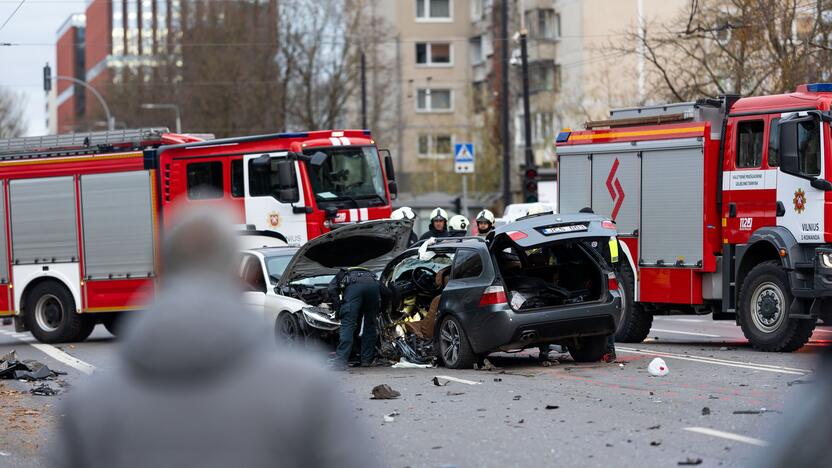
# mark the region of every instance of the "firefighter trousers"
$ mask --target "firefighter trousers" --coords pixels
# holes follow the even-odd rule
[[[355,333],[361,323],[363,317],[364,323],[363,332],[361,338],[361,363],[366,364],[372,362],[375,356],[375,347],[378,336],[377,327],[378,317],[380,313],[380,295],[378,282],[363,282],[349,285],[346,289],[340,311],[341,324],[339,334],[339,341],[336,351],[336,361],[347,365],[353,347]]]

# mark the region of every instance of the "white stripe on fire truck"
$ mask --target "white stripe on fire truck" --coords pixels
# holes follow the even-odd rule
[[[777,169],[770,170],[752,170],[730,171],[724,172],[723,181],[723,191],[734,190],[764,190],[777,188]]]
[[[339,146],[341,145],[341,141],[337,138],[335,137],[331,137],[329,138],[333,146]]]
[[[346,137],[339,137],[340,140],[343,145],[349,145],[351,144],[350,140]]]
[[[364,221],[369,219],[368,210],[368,208],[361,208],[359,211],[359,220]]]
[[[356,209],[350,209],[349,212],[349,221],[352,222],[358,221],[358,210]]]

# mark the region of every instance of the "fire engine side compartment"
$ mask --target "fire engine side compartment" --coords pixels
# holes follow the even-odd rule
[[[716,220],[706,207],[714,203],[706,189],[706,179],[715,176],[710,157],[706,158],[706,152],[718,147],[708,139],[708,125],[697,128],[698,137],[687,133],[684,138],[649,140],[633,138],[626,142],[600,142],[568,144],[557,147],[560,171],[559,202],[563,212],[576,210],[589,205],[598,213],[615,219],[622,239],[637,258],[632,259],[637,266],[638,300],[642,302],[673,304],[702,304],[702,273],[716,269],[715,249],[711,244],[715,241]],[[590,131],[578,135],[592,142]]]

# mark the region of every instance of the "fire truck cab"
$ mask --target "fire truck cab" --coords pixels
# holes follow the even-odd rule
[[[0,140],[0,316],[14,316],[16,331],[29,330],[41,342],[77,341],[85,339],[99,322],[115,333],[118,312],[139,309],[153,296],[160,268],[159,240],[164,228],[175,221],[176,206],[230,206],[239,223],[281,233],[290,244],[300,244],[342,224],[390,217],[390,199],[396,192],[391,157],[382,158],[369,131],[320,131],[203,141],[198,138],[172,134],[162,128],[85,133]]]
[[[588,206],[616,221],[625,252],[620,274],[630,293],[617,335],[619,341],[640,342],[648,335],[654,314],[712,313],[714,319],[734,319],[755,348],[768,351],[793,351],[803,346],[811,336],[818,318],[829,320],[832,309],[832,137],[830,132],[832,84],[807,84],[788,94],[745,98],[730,96],[676,104],[612,110],[608,120],[589,122],[585,131],[563,131],[555,138],[559,163],[559,203],[562,211],[575,211]]]

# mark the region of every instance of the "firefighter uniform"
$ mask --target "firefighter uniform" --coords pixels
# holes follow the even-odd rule
[[[340,368],[344,368],[348,362],[353,346],[355,332],[361,325],[363,318],[363,330],[361,336],[361,348],[360,357],[362,366],[372,365],[375,357],[375,347],[378,336],[377,326],[381,303],[381,286],[373,273],[364,269],[342,269],[329,284],[330,297],[335,298],[339,313],[341,324],[339,332],[339,341],[336,351],[336,360],[335,365]]]

